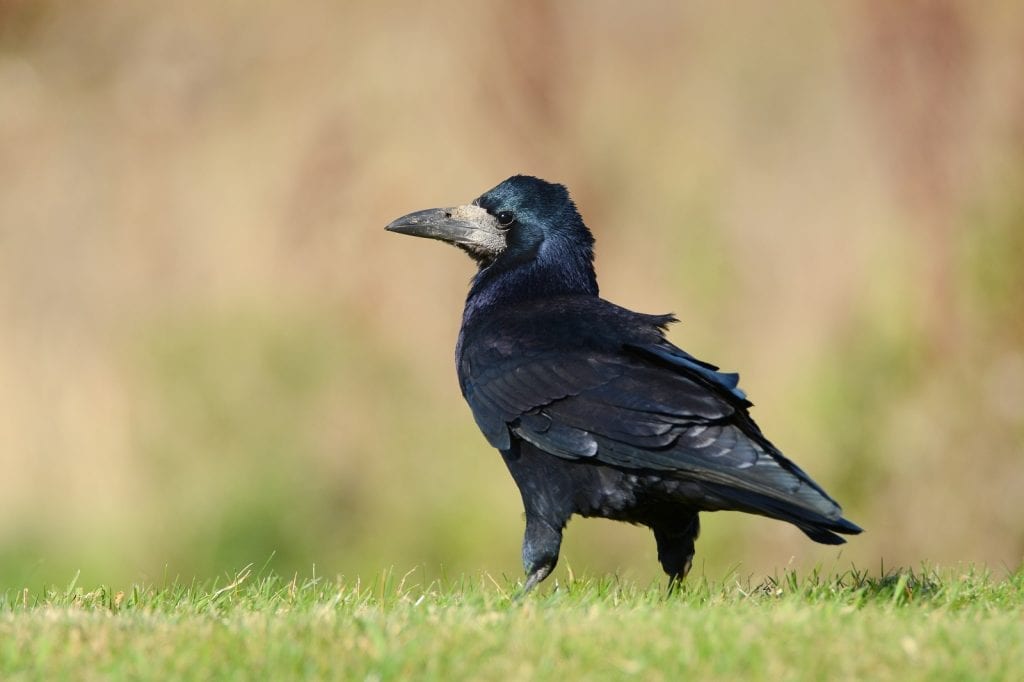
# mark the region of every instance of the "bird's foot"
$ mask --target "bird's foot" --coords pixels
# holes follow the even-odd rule
[[[670,572],[665,597],[669,598],[673,596],[677,590],[681,589],[682,583],[692,567],[692,559],[693,555],[691,554],[684,563],[680,570]]]
[[[551,566],[543,566],[528,575],[527,579],[521,590],[513,597],[513,601],[519,602],[551,573]]]
[[[665,594],[665,598],[670,598],[675,594],[677,590],[680,590],[686,573],[677,573],[669,576]]]

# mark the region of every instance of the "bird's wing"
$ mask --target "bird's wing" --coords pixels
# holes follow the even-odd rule
[[[665,471],[704,482],[717,490],[741,492],[750,499],[785,500],[826,518],[839,518],[840,508],[806,474],[765,440],[745,411],[748,404],[733,378],[667,344],[646,347],[623,347],[620,352],[553,352],[501,363],[486,363],[488,370],[469,382],[466,395],[478,424],[495,448],[507,449],[511,433],[558,457],[588,459],[623,468]]]
[[[656,343],[630,344],[626,347],[652,358],[661,361],[710,385],[714,389],[727,391],[736,399],[749,406],[745,392],[739,388],[739,374],[732,372],[720,372],[718,367],[697,358],[667,341],[663,341]]]

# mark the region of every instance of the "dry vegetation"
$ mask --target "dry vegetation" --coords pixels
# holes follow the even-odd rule
[[[698,549],[711,575],[740,561],[740,573],[765,571],[789,562],[871,566],[928,560],[1016,567],[1024,554],[1024,191],[1024,10],[1015,2],[712,3],[631,5],[617,2],[365,3],[182,2],[162,4],[0,1],[0,588],[65,579],[81,567],[85,582],[213,574],[273,555],[277,569],[372,572],[389,565],[455,573],[470,567],[518,576],[519,499],[498,458],[478,434],[458,393],[450,358],[470,263],[458,253],[386,236],[381,226],[408,210],[467,200],[516,171],[568,183],[598,239],[598,269],[607,298],[647,312],[675,311],[683,320],[673,338],[698,355],[740,371],[765,431],[847,505],[848,515],[869,530],[842,551],[812,546],[795,529],[755,519],[712,518]],[[584,521],[571,526],[563,558],[593,573],[618,570],[645,580],[657,576],[653,542],[639,529]]]

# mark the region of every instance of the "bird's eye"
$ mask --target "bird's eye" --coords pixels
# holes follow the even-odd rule
[[[501,211],[496,214],[496,218],[500,227],[505,228],[510,227],[515,220],[514,214],[510,211]]]

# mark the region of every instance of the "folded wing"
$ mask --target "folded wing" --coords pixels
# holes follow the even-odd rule
[[[842,542],[841,538],[815,528],[820,525],[844,532],[855,532],[856,527],[842,519],[840,507],[809,477],[765,439],[747,413],[748,401],[737,385],[737,375],[722,373],[666,342],[644,346],[624,346],[620,352],[551,352],[518,359],[515,364],[487,362],[488,372],[469,383],[465,392],[479,426],[495,447],[506,449],[511,433],[558,457],[600,462],[622,468],[654,471],[699,482],[708,493],[733,508],[755,511],[791,521],[820,541]]]

